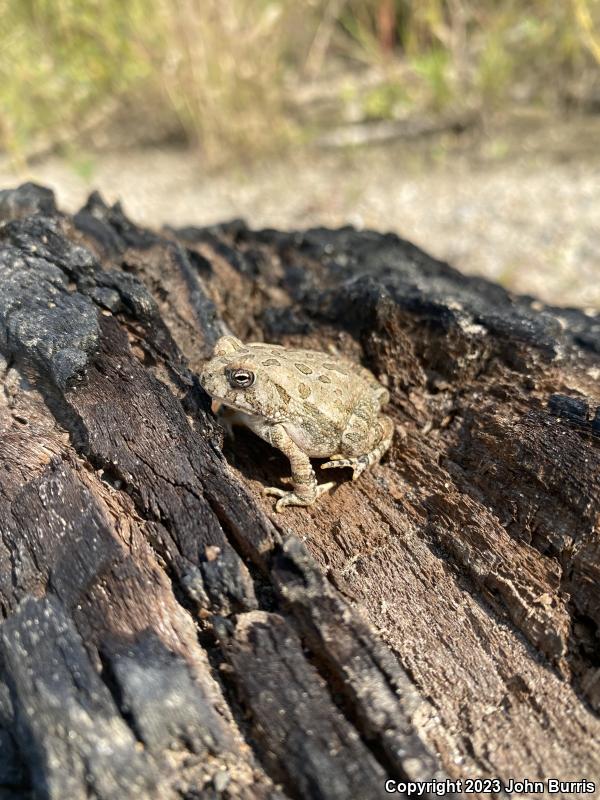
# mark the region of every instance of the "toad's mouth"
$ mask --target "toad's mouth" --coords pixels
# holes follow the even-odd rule
[[[211,411],[216,415],[223,409],[229,409],[232,411],[249,418],[258,418],[260,416],[230,403],[225,399],[217,397],[212,397],[211,404]]]

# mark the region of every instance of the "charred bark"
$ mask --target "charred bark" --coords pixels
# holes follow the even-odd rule
[[[600,781],[600,316],[543,305],[480,279],[468,278],[397,237],[353,230],[251,231],[241,221],[205,228],[142,230],[95,194],[73,218],[59,211],[49,190],[28,185],[0,193],[0,346],[3,387],[0,408],[0,796],[44,798],[372,798],[386,796],[384,781],[479,777]],[[248,432],[226,442],[196,376],[216,339],[228,330],[241,338],[336,350],[362,362],[389,385],[397,434],[389,457],[355,483],[346,480],[312,507],[278,515],[260,489],[287,472],[284,458]]]

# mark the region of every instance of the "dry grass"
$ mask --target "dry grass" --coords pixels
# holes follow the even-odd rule
[[[129,0],[0,0],[0,145],[18,158],[42,147],[76,140],[83,129],[93,129],[100,119],[118,113],[143,130],[160,125],[198,145],[209,162],[268,150],[310,137],[314,123],[299,100],[301,86],[327,83],[329,74],[345,75],[333,105],[338,118],[393,118],[407,113],[466,107],[484,112],[513,103],[556,104],[584,102],[600,73],[600,0],[339,0]]]
[[[169,108],[175,113],[188,139],[200,145],[209,161],[213,162],[225,153],[240,151],[252,153],[288,140],[296,133],[291,114],[293,104],[287,100],[284,85],[287,50],[296,11],[296,4],[281,2],[273,3],[245,0],[229,3],[218,0],[157,0],[156,9],[160,22],[159,45],[154,52],[145,49]]]

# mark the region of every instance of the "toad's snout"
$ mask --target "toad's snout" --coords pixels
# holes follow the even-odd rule
[[[216,372],[208,367],[206,367],[199,372],[199,380],[201,385],[207,393],[213,396],[218,393],[217,391],[218,381]]]

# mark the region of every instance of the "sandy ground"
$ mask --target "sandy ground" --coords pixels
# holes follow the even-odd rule
[[[192,153],[176,149],[150,149],[66,158],[52,157],[23,169],[0,162],[0,187],[6,188],[29,178],[54,188],[60,206],[69,212],[78,208],[92,189],[98,189],[108,201],[121,200],[130,217],[148,226],[206,224],[241,216],[254,227],[301,228],[314,225],[337,226],[347,224],[395,232],[466,272],[484,275],[513,290],[533,294],[550,303],[600,309],[600,119],[530,126],[471,140],[450,135],[425,142],[388,145],[355,150],[302,152],[269,162],[213,173],[202,169],[200,159]]]

